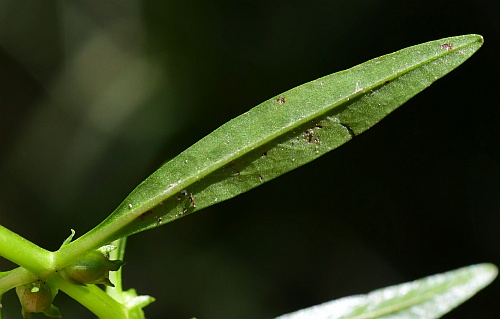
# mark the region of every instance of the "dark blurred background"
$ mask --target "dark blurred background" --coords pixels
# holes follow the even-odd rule
[[[450,36],[477,32],[485,37],[484,47],[463,65],[406,104],[374,128],[326,156],[257,189],[160,228],[130,237],[124,270],[125,286],[156,297],[157,301],[146,308],[147,318],[198,319],[268,318],[344,296],[361,293],[479,262],[500,263],[500,116],[498,98],[500,63],[500,14],[498,1],[443,1],[348,0],[326,1],[87,1],[28,1],[0,0],[0,223],[47,249],[56,250],[74,227],[79,236],[103,220],[138,183],[162,164],[223,123],[276,94],[303,83],[411,45]],[[499,318],[500,282],[496,282],[445,318]],[[55,303],[67,318],[94,318],[91,313],[61,292]],[[5,318],[20,318],[20,305],[11,291],[3,299]],[[2,271],[13,267],[8,261],[0,260]]]

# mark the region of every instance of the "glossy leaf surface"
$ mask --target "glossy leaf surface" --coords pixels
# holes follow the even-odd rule
[[[489,284],[496,277],[498,270],[493,264],[481,264],[467,267],[445,273],[432,276],[411,282],[374,291],[366,295],[352,296],[333,301],[278,317],[277,319],[400,319],[432,319],[440,317],[473,296],[477,292]]]

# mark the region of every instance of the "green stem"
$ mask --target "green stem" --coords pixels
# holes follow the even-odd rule
[[[95,285],[82,286],[70,284],[57,274],[55,274],[48,279],[47,281],[61,290],[87,308],[101,319],[126,319],[125,311],[123,306]],[[6,275],[0,279],[0,297],[7,291],[20,285],[31,282],[37,279],[37,277],[26,269],[20,267],[11,271]]]
[[[21,267],[2,273],[2,277],[0,279],[0,319],[2,319],[2,309],[1,300],[4,293],[9,290],[15,287],[32,281],[36,279],[36,276],[32,274],[32,273]]]
[[[80,242],[77,250],[67,250],[64,252],[50,252],[36,245],[15,233],[0,225],[0,256],[5,258],[21,266],[11,271],[0,278],[0,296],[5,292],[19,285],[30,282],[38,278],[43,278],[76,300],[95,314],[101,319],[126,319],[127,316],[123,305],[119,303],[95,285],[83,286],[79,286],[68,283],[61,276],[53,274],[55,271],[71,263],[76,259],[89,251],[105,244],[106,240],[103,236],[99,236],[98,227],[92,232],[85,237],[86,240]],[[69,244],[62,247],[67,247],[71,244]]]
[[[70,284],[57,274],[48,279],[48,283],[52,284],[87,308],[96,315],[99,319],[128,319],[123,305],[119,303],[95,285],[82,286]]]
[[[0,279],[0,296],[4,294],[7,291],[20,285],[28,283],[33,281],[37,278],[34,274],[22,267],[17,268],[12,270],[6,275]]]
[[[122,275],[122,271],[123,267],[119,267],[121,268],[117,271],[113,271],[109,273],[109,277],[110,281],[114,284],[114,287],[106,286],[106,293],[112,297],[119,302],[122,303],[124,302],[123,298]],[[115,260],[124,260],[126,242],[127,236],[122,238],[114,241],[111,244],[116,246],[116,249],[110,252],[110,259]]]
[[[5,258],[25,268],[39,277],[45,277],[55,270],[53,267],[53,253],[42,248],[36,245],[15,233],[0,225],[0,256]]]

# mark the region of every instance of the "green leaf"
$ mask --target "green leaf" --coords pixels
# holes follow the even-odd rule
[[[70,244],[60,248],[68,257],[59,259],[65,262],[74,254],[81,252],[75,246],[96,247],[122,237],[165,224],[191,213],[236,196],[313,160],[336,148],[371,127],[399,106],[468,59],[484,43],[480,35],[465,35],[442,39],[407,48],[369,61],[347,70],[330,75],[305,84],[273,97],[223,125],[165,164],[139,185],[107,219],[93,230]]]
[[[305,84],[274,97],[225,124],[164,165],[135,189],[110,218],[114,220],[123,218],[131,221],[126,234],[151,228],[238,195],[311,161],[343,144],[372,126],[399,106],[465,61],[482,45],[483,39],[477,35],[467,35],[430,42],[412,47],[372,60],[350,69]]]
[[[429,319],[438,318],[450,311],[471,297],[494,280],[498,272],[497,268],[491,264],[479,264],[432,276],[411,282],[374,291],[366,295],[362,295],[347,297],[278,317],[277,319],[368,319],[376,318],[383,319],[407,319],[424,318]]]

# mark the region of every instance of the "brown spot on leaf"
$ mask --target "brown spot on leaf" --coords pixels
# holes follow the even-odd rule
[[[445,43],[441,45],[441,49],[445,50],[449,50],[448,51],[453,49],[453,47],[451,43]]]
[[[194,208],[196,208],[196,203],[192,193],[189,195],[189,198],[191,202],[192,203]]]
[[[314,133],[315,133],[313,129],[309,129],[305,131],[304,130],[303,136],[305,140],[309,143],[311,143],[313,141]]]
[[[282,105],[286,103],[286,98],[284,97],[279,97],[281,98],[277,98],[276,101],[280,103]]]

